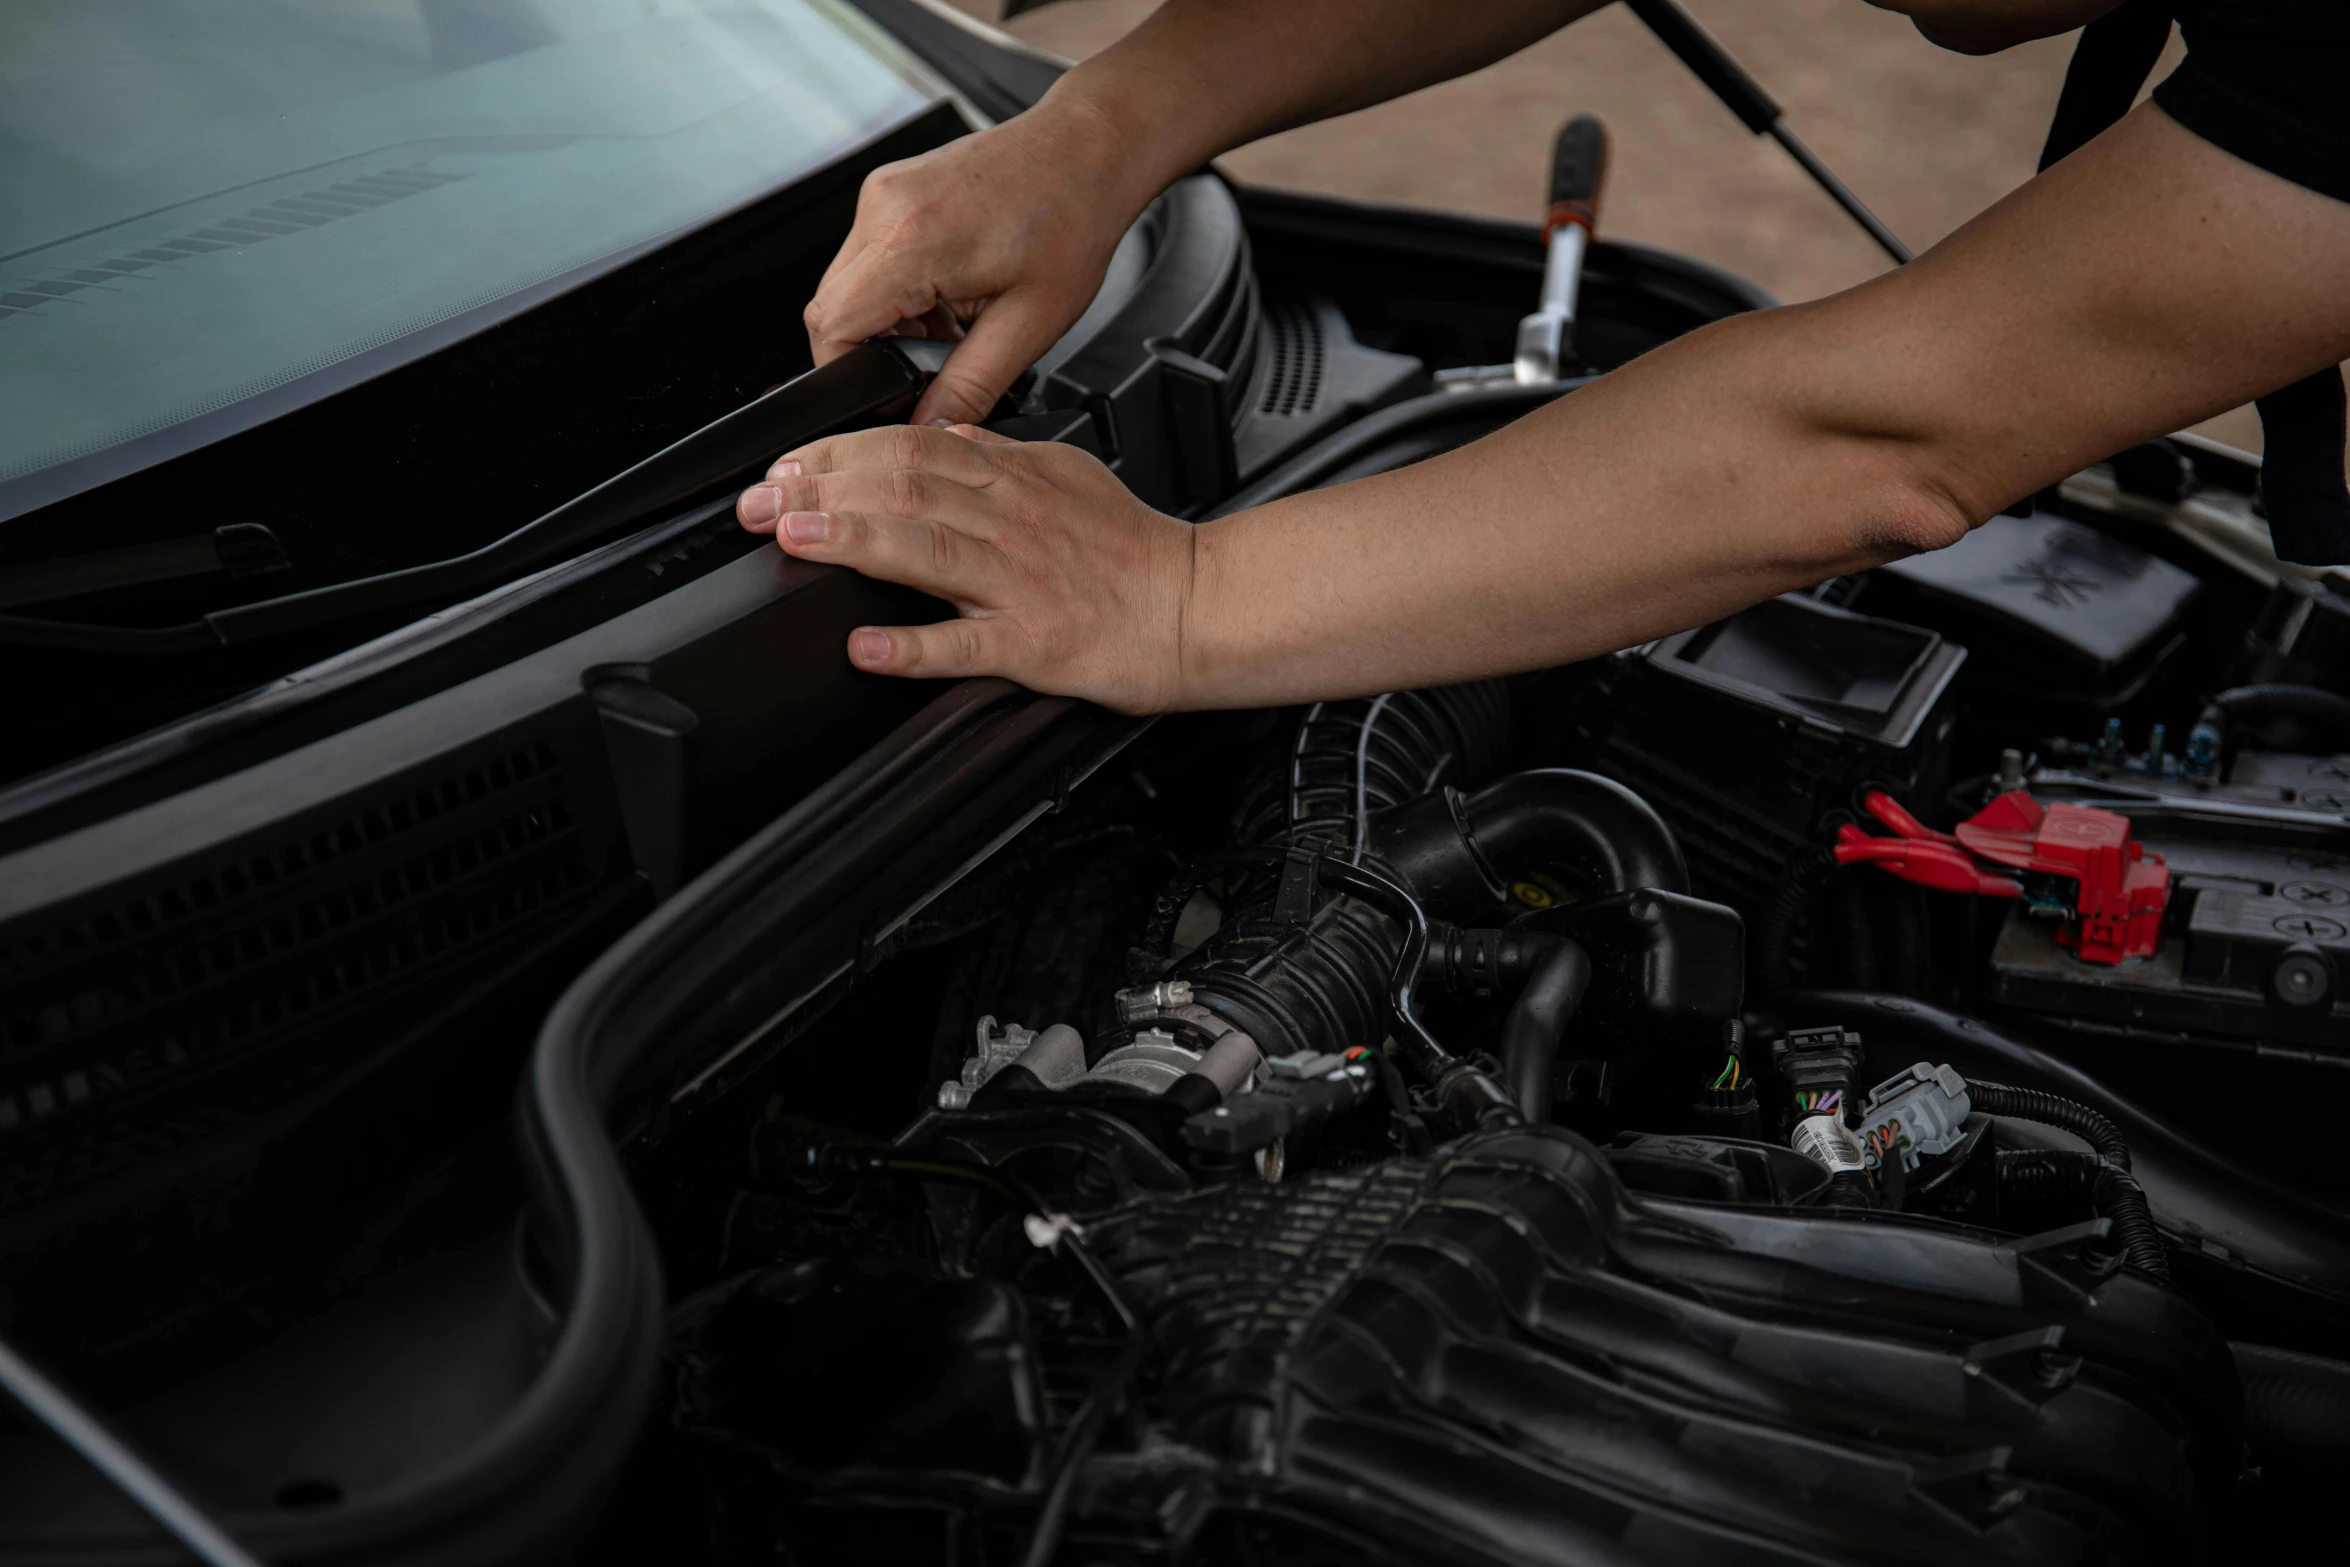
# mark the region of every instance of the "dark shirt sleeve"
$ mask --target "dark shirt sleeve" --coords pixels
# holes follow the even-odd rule
[[[2184,64],[2154,90],[2154,102],[2188,130],[2247,162],[2336,199],[2350,201],[2350,0],[2178,0],[2175,9],[2189,53]]]

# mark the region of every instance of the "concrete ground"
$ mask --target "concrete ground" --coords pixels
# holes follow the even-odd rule
[[[1248,183],[1533,219],[1542,207],[1550,139],[1560,120],[1577,111],[1597,112],[1612,129],[1614,154],[1602,231],[1692,253],[1751,277],[1787,301],[1819,297],[1873,277],[1887,261],[1771,141],[1749,135],[1625,9],[1613,6],[1489,69],[1370,110],[1282,134],[1229,154],[1220,165]],[[1856,0],[1684,0],[1786,109],[1788,125],[1916,250],[1936,242],[2031,176],[2072,46],[2069,38],[2046,41],[1980,60],[1929,46],[1904,18]],[[1059,0],[1009,23],[1012,33],[1073,59],[1106,47],[1147,14],[1155,0]],[[2260,428],[2248,408],[2210,422],[2204,433],[2257,452]],[[993,20],[1002,0],[953,0],[972,14]]]

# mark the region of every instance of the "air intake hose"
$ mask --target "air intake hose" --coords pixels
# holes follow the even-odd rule
[[[1445,780],[1471,781],[1508,752],[1508,708],[1502,687],[1486,684],[1314,707],[1287,746],[1243,798],[1239,849],[1196,864],[1162,893],[1137,954],[1137,982],[1167,974],[1186,983],[1191,1001],[1251,1037],[1267,1057],[1338,1052],[1393,1034],[1404,1062],[1434,1091],[1456,1128],[1547,1116],[1558,1043],[1591,981],[1593,963],[1583,947],[1559,933],[1464,930],[1428,919],[1431,908],[1490,922],[1505,912],[1509,874],[1555,869],[1594,893],[1652,887],[1683,894],[1688,875],[1670,831],[1640,797],[1610,779],[1562,769],[1511,774],[1469,795]],[[1415,1016],[1410,997],[1425,968],[1429,982],[1519,992],[1503,1032],[1506,1088],[1437,1042]],[[1229,880],[1228,912],[1216,934],[1171,965],[1166,954],[1179,912],[1193,892],[1220,874]]]

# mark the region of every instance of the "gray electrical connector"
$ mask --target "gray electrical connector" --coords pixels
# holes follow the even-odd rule
[[[1946,1153],[1964,1139],[1966,1119],[1973,1109],[1964,1078],[1952,1067],[1921,1062],[1872,1089],[1862,1111],[1858,1133],[1872,1166],[1897,1157],[1904,1169],[1914,1169],[1921,1157]]]

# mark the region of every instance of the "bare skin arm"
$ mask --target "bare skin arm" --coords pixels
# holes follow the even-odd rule
[[[787,458],[741,501],[741,518],[805,559],[834,562],[948,598],[964,618],[932,627],[865,628],[850,637],[851,659],[876,672],[929,676],[996,674],[1136,712],[1327,698],[1547,666],[1696,624],[1779,591],[1955,540],[2005,503],[2132,442],[2173,429],[2350,356],[2350,208],[2230,158],[2147,106],[1911,265],[1830,300],[1728,320],[1679,340],[1475,445],[1398,472],[1287,500],[1196,528],[1149,511],[1084,453],[929,430],[877,430],[818,443]]]

